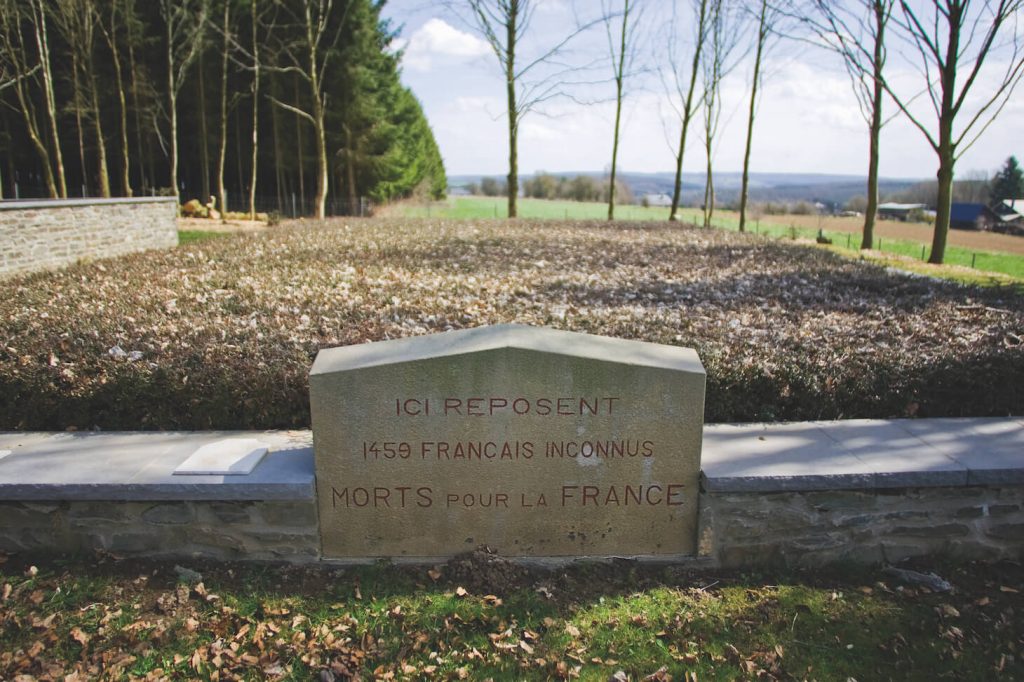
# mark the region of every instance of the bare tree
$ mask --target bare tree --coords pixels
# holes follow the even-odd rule
[[[709,44],[702,46],[705,52],[702,62],[702,96],[704,119],[704,141],[706,156],[706,167],[703,226],[710,228],[715,204],[715,194],[713,174],[714,143],[718,133],[722,113],[721,82],[737,66],[736,51],[742,35],[741,16],[728,0],[710,0],[710,18]]]
[[[57,5],[58,25],[73,55],[73,68],[76,72],[74,82],[78,91],[78,69],[85,80],[87,104],[95,138],[97,167],[96,174],[100,196],[109,198],[111,194],[106,153],[106,142],[102,126],[102,118],[99,103],[99,89],[96,77],[95,50],[95,27],[102,22],[95,0],[58,0]],[[76,100],[80,93],[76,92]],[[82,145],[80,141],[80,154]]]
[[[325,77],[343,28],[347,9],[340,13],[333,12],[333,0],[304,0],[296,4],[288,0],[276,0],[276,5],[300,28],[298,41],[278,45],[277,55],[284,65],[274,68],[278,71],[295,73],[307,84],[310,106],[309,110],[302,109],[298,102],[293,106],[271,96],[272,103],[296,114],[313,126],[315,147],[317,159],[317,185],[315,201],[316,216],[321,219],[325,217],[329,175],[325,123],[327,108],[326,81]]]
[[[564,67],[542,75],[536,75],[552,62],[576,36],[596,23],[577,24],[553,46],[542,50],[538,56],[518,61],[517,49],[529,31],[538,4],[538,0],[465,0],[471,12],[474,26],[491,47],[505,78],[507,98],[506,111],[508,122],[509,154],[508,195],[508,217],[517,217],[518,179],[518,139],[519,125],[523,117],[542,103],[565,94],[568,73],[577,69],[573,67]]]
[[[776,35],[776,26],[782,16],[778,9],[765,0],[760,0],[759,5],[755,46],[755,54],[751,87],[740,195],[739,222],[738,231],[745,231],[749,186],[749,174],[754,124],[760,84],[764,74],[762,64],[768,48],[770,39]]]
[[[118,94],[121,160],[122,170],[121,182],[123,195],[129,197],[133,196],[128,138],[127,103],[118,37],[118,33],[133,19],[129,15],[133,8],[132,3],[121,0],[114,0],[109,7],[108,23],[99,22],[99,26],[110,51],[115,72],[115,83]]]
[[[219,119],[219,145],[217,167],[217,193],[220,209],[223,215],[227,210],[227,192],[225,184],[225,170],[227,151],[228,91],[228,79],[231,47],[232,48],[231,0],[222,0],[223,6],[223,16],[220,30],[223,41],[221,59],[221,81]]]
[[[47,9],[43,0],[29,0],[30,17],[37,48],[45,102],[46,106],[46,115],[54,153],[54,167],[60,197],[67,197],[65,172],[57,122],[57,108],[55,100],[47,21]]]
[[[256,216],[255,202],[258,172],[259,124],[260,70],[260,63],[257,3],[252,0],[250,10],[252,41],[253,84],[252,89],[252,154],[251,173],[249,191],[249,214],[250,220],[255,220]]]
[[[666,48],[669,76],[662,71],[662,81],[681,127],[678,145],[675,149],[675,174],[673,194],[669,217],[670,221],[676,221],[681,198],[683,161],[690,124],[700,104],[700,99],[694,100],[702,56],[702,47],[706,42],[710,25],[709,16],[709,6],[712,0],[692,0],[692,7],[695,18],[693,38],[693,48],[687,76],[684,70],[679,38],[676,31],[677,26],[676,5],[672,5],[672,17],[666,42]]]
[[[26,8],[17,0],[0,0],[0,61],[3,70],[5,86],[13,88],[30,142],[37,155],[49,196],[56,198],[60,196],[54,173],[54,168],[38,122],[33,98],[30,89],[30,80],[43,68],[38,59],[38,53],[33,54],[25,40],[22,28]]]
[[[1024,0],[938,0],[928,3],[912,4],[907,0],[899,0],[900,13],[891,19],[899,36],[910,46],[913,57],[919,62],[925,89],[935,117],[935,127],[928,124],[922,114],[911,110],[911,99],[883,74],[882,85],[908,119],[924,136],[938,157],[938,198],[930,263],[943,263],[950,221],[954,169],[957,160],[985,131],[1010,99],[1024,72],[1024,37],[1018,28]],[[975,101],[962,117],[968,97],[980,82],[983,69],[990,56],[999,56],[1002,61],[994,87]]]
[[[858,0],[846,3],[835,3],[828,0],[813,0],[811,10],[803,14],[801,20],[812,29],[819,40],[818,44],[840,56],[849,75],[860,110],[869,128],[869,161],[865,216],[861,245],[861,249],[872,249],[879,198],[878,181],[880,153],[880,131],[887,121],[883,118],[883,72],[887,57],[885,34],[896,0]]]
[[[631,8],[631,0],[623,0],[623,8],[620,15],[621,23],[617,37],[613,28],[613,19],[616,15],[611,10],[610,6],[604,5],[603,10],[609,52],[613,65],[613,73],[616,89],[616,107],[609,186],[608,205],[608,220],[614,220],[614,212],[616,196],[616,178],[622,104],[624,97],[624,83],[632,68],[637,56],[636,47],[638,18],[635,13],[631,23],[630,14],[635,10],[635,0]]]
[[[189,67],[196,57],[202,46],[202,37],[206,22],[207,0],[160,0],[160,12],[164,23],[166,44],[167,91],[170,123],[170,176],[175,198],[179,196],[178,171],[178,134],[177,101]]]

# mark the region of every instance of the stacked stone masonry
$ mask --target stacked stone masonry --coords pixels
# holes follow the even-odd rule
[[[811,492],[704,493],[701,499],[701,553],[719,565],[730,567],[778,565],[794,567],[811,567],[842,562],[861,563],[891,563],[912,557],[934,555],[983,560],[1020,559],[1024,553],[1024,486],[974,486],[868,490],[835,490]]]
[[[163,501],[159,502],[105,501],[0,502],[0,552],[78,552],[105,551],[113,554],[239,560],[304,562],[315,561],[319,555],[319,541],[314,500],[298,501]]]
[[[65,266],[83,259],[106,258],[149,249],[173,247],[177,244],[177,201],[172,196],[120,199],[89,199],[14,201],[0,201],[0,277]]]

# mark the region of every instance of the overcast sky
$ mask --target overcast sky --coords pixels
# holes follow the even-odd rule
[[[422,103],[435,134],[449,175],[507,173],[508,146],[504,80],[494,55],[468,22],[438,2],[422,0],[389,0],[384,15],[402,29],[397,45],[405,50],[401,77]],[[767,73],[757,115],[751,167],[754,172],[826,173],[867,175],[867,130],[842,63],[824,51],[805,44],[781,43],[767,56]],[[577,102],[567,98],[553,99],[531,112],[522,120],[519,146],[520,172],[600,171],[609,165],[614,117],[614,89],[608,64],[573,76],[588,83],[572,90]],[[648,67],[647,75],[630,79],[623,114],[620,169],[633,172],[657,172],[674,170],[672,145],[678,140],[679,128],[657,68],[666,66],[665,42],[671,19],[670,0],[647,0],[640,61]],[[974,172],[994,173],[1010,154],[1024,154],[1024,92],[1021,88],[996,121],[957,164],[958,178]],[[719,172],[741,171],[752,60],[740,61],[724,83],[722,124],[714,165]],[[883,129],[881,175],[896,178],[933,178],[936,170],[936,157],[920,132],[898,116]],[[531,26],[531,43],[523,46],[524,55],[535,54],[567,35],[582,11],[597,10],[599,1],[541,0]],[[608,52],[604,26],[597,26],[575,38],[562,60],[575,64],[592,64]],[[705,163],[699,120],[688,141],[683,169],[701,172]],[[892,78],[916,89],[920,77],[898,58],[895,43],[891,51]],[[677,3],[681,55],[691,49],[686,2]],[[998,76],[999,60],[993,60],[976,92]],[[895,113],[895,105],[887,101],[888,112]]]

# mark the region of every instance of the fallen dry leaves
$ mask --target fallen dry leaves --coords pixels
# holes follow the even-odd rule
[[[697,348],[708,370],[707,421],[1004,414],[1024,412],[1024,297],[1009,290],[971,288],[894,273],[813,249],[725,232],[652,224],[407,220],[345,220],[224,238],[4,281],[0,307],[0,428],[264,428],[308,425],[307,372],[319,348],[505,322],[517,322]]]
[[[323,567],[264,567],[203,570],[220,597],[198,583],[188,587],[154,564],[127,561],[116,566],[38,571],[34,574],[0,573],[12,590],[0,608],[0,678],[25,682],[40,680],[285,679],[351,680],[482,679],[490,676],[515,679],[697,680],[702,679],[832,679],[830,672],[856,670],[858,679],[919,677],[939,666],[960,679],[1016,679],[1021,671],[1020,565],[964,566],[948,576],[957,588],[945,593],[875,582],[869,595],[862,582],[793,585],[759,584],[718,574],[710,588],[706,576],[679,575],[680,581],[665,585],[663,567],[620,574],[614,566],[563,568],[554,573],[510,571],[482,597],[470,592],[455,598],[457,583],[434,584],[426,568],[380,568],[363,599],[339,603],[322,600],[326,589],[351,596],[351,584],[360,577]],[[535,589],[539,580],[558,582],[559,603],[540,598]],[[253,596],[252,575],[270,575],[277,591]],[[463,558],[494,570],[497,559]],[[40,605],[30,599],[36,591],[49,595]],[[78,595],[75,603],[60,604],[60,595]],[[459,572],[454,560],[445,566],[444,573]]]

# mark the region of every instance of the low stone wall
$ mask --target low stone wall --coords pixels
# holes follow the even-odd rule
[[[702,565],[734,568],[778,566],[812,567],[838,563],[894,563],[910,557],[937,555],[973,560],[1020,559],[1024,550],[1024,485],[999,488],[983,486],[963,488],[921,488],[904,490],[702,494],[700,504],[701,547],[699,561]],[[103,550],[120,555],[195,557],[234,560],[308,562],[320,559],[316,502],[312,498],[291,500],[154,501],[0,501],[0,552],[69,552]]]
[[[0,502],[0,552],[75,552],[101,550],[120,555],[133,555],[303,562],[314,561],[319,558],[319,540],[314,500],[298,501],[164,501],[160,502],[104,501]]]
[[[702,552],[717,565],[732,567],[779,565],[794,567],[811,567],[834,563],[890,563],[917,556],[936,555],[985,560],[1020,558],[1024,555],[1024,486],[969,486],[871,490],[840,490],[797,492],[704,493],[701,499]]]
[[[698,522],[699,554],[683,560],[696,567],[813,567],[833,563],[894,563],[913,556],[941,555],[970,560],[1023,559],[1024,551],[1024,419],[990,419],[705,426]],[[63,552],[104,550],[120,555],[305,562],[321,561],[312,434],[308,431],[281,432],[121,433],[0,433],[0,552]],[[230,438],[257,439],[270,449],[253,471],[243,475],[176,475],[175,470],[201,447]],[[900,436],[917,430],[921,437]]]
[[[172,197],[142,197],[121,199],[85,199],[18,201],[0,201],[0,276],[15,274],[63,266],[87,258],[105,258],[155,248],[167,248],[177,244],[177,200]]]

